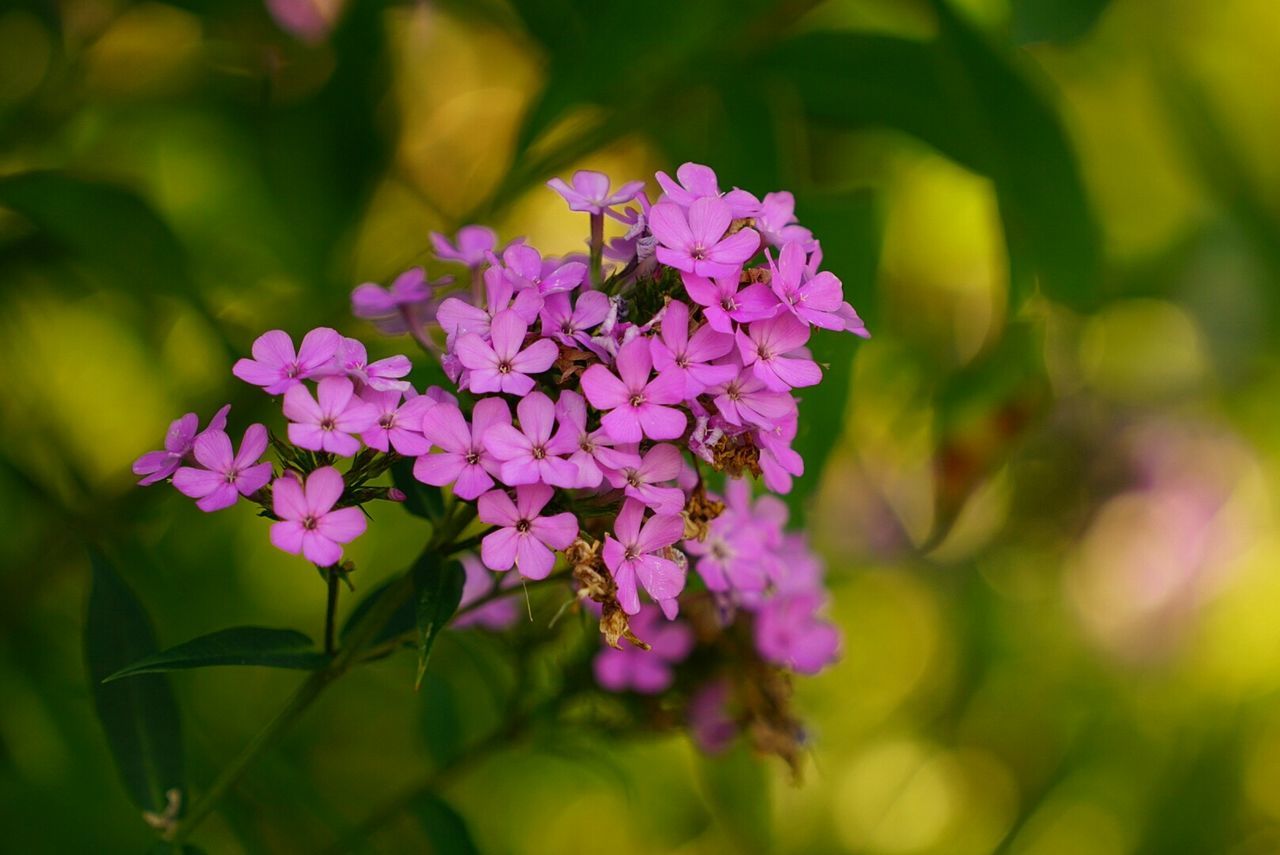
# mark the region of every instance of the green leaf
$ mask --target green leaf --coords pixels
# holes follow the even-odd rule
[[[1062,43],[1074,41],[1087,34],[1110,4],[1110,0],[1012,0],[1011,34],[1015,43],[1021,45],[1039,42],[1053,42]]]
[[[416,594],[416,605],[415,612],[418,635],[418,665],[415,688],[420,688],[432,648],[438,635],[456,611],[460,602],[465,579],[465,571],[458,561],[441,562],[439,557],[433,553],[421,556],[412,570]]]
[[[446,767],[456,760],[467,746],[462,720],[451,683],[434,673],[429,673],[424,676],[421,692],[423,736],[428,752],[438,768]]]
[[[764,763],[741,743],[726,753],[718,756],[705,756],[700,759],[699,769],[703,792],[709,809],[736,843],[736,851],[753,853],[772,851],[772,831],[768,771]]]
[[[441,797],[433,793],[425,793],[412,804],[411,812],[415,816],[429,839],[433,855],[478,855],[479,851],[472,837],[466,821],[459,812]]]
[[[413,476],[414,459],[404,458],[392,463],[391,472],[394,486],[405,494],[403,506],[410,514],[436,522],[442,518],[444,509],[442,489],[422,483]]]
[[[315,648],[311,639],[296,630],[246,626],[225,629],[201,636],[168,649],[145,657],[112,674],[106,681],[139,675],[215,666],[241,665],[306,670],[313,670],[324,665],[328,658]]]
[[[416,605],[414,599],[409,599],[398,609],[370,642],[369,646],[376,646],[408,632],[414,628],[416,620]],[[376,587],[354,607],[340,630],[340,638],[345,640],[359,621],[374,605],[398,580],[393,578]]]
[[[84,634],[84,649],[90,691],[120,775],[131,798],[140,809],[161,812],[167,803],[166,791],[183,788],[183,754],[178,707],[167,679],[156,674],[122,683],[104,683],[104,679],[130,662],[153,653],[157,646],[154,631],[145,609],[106,557],[96,550],[90,550],[92,577]]]

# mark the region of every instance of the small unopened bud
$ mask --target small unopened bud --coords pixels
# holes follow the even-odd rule
[[[404,502],[407,498],[406,494],[397,488],[393,487],[388,489],[386,498],[390,501],[397,502]]]

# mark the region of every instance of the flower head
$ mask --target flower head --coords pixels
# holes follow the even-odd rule
[[[432,298],[435,286],[448,283],[449,278],[433,283],[427,281],[423,268],[416,267],[398,275],[389,288],[385,288],[375,283],[365,283],[356,287],[351,294],[352,314],[356,317],[370,320],[381,332],[389,334],[401,334],[409,331],[419,324],[432,319],[434,315]]]
[[[637,583],[657,602],[670,617],[676,613],[675,599],[685,587],[685,573],[677,563],[663,553],[681,538],[684,524],[680,516],[672,514],[659,514],[644,520],[645,506],[637,500],[626,499],[617,517],[612,535],[606,535],[603,551],[604,562],[613,575],[618,589],[617,595],[624,612],[632,616],[640,611]]]
[[[499,475],[501,463],[489,453],[483,441],[485,434],[496,425],[512,423],[508,405],[501,398],[485,398],[475,404],[470,427],[458,407],[451,403],[442,403],[427,410],[422,420],[421,429],[424,436],[438,451],[422,455],[415,460],[414,475],[419,481],[436,486],[454,485],[454,495],[465,500],[473,500],[494,485],[493,476]]]
[[[501,480],[510,486],[538,483],[562,487],[575,487],[578,473],[576,467],[558,455],[551,445],[552,434],[555,424],[555,406],[545,394],[534,390],[517,403],[518,429],[508,424],[494,426],[483,436],[483,442],[491,455],[502,462],[500,473]]]
[[[537,250],[525,245],[513,245],[505,250],[502,257],[503,273],[516,291],[531,289],[544,296],[569,291],[581,284],[587,276],[587,267],[583,262],[574,261],[559,263],[552,259],[543,259]]]
[[[735,275],[759,247],[759,235],[748,227],[727,235],[733,218],[729,204],[714,196],[696,199],[686,210],[673,203],[659,203],[650,210],[649,223],[652,233],[659,243],[656,252],[659,261],[668,266],[704,277]]]
[[[643,191],[644,181],[634,181],[626,183],[615,192],[610,194],[610,178],[602,173],[586,170],[579,170],[574,173],[571,186],[559,178],[552,179],[546,183],[567,201],[571,210],[599,215],[611,208],[631,201]]]
[[[374,407],[377,419],[373,425],[361,433],[360,438],[367,447],[384,452],[394,449],[396,453],[408,457],[416,457],[428,452],[430,445],[420,430],[425,412],[438,404],[437,400],[427,395],[415,395],[402,402],[402,393],[396,390],[382,391],[367,389],[361,395],[362,400]]]
[[[546,299],[540,314],[542,335],[554,339],[561,344],[571,347],[586,347],[590,345],[590,337],[588,331],[600,325],[610,312],[610,297],[599,291],[587,291],[579,294],[575,302],[567,293],[550,294]]]
[[[791,314],[782,314],[774,318],[754,322],[737,332],[738,347],[743,362],[766,387],[775,391],[786,391],[790,389],[815,385],[821,381],[821,368],[805,353],[796,353],[809,339],[809,330]]]
[[[272,463],[259,461],[267,446],[267,430],[262,424],[253,424],[246,430],[238,453],[234,452],[230,438],[223,430],[208,429],[195,438],[193,445],[194,456],[202,468],[181,467],[174,474],[174,486],[185,495],[197,499],[197,507],[207,512],[217,511],[234,505],[240,495],[251,496],[267,484],[273,474]]]
[[[501,392],[517,395],[527,395],[534,387],[535,383],[529,375],[542,373],[551,367],[559,353],[558,347],[551,340],[541,339],[523,347],[528,324],[513,311],[500,312],[493,318],[489,342],[476,333],[466,333],[458,338],[454,349],[463,366],[469,370],[469,388],[474,393]]]
[[[648,340],[636,337],[618,349],[616,361],[617,376],[602,365],[592,365],[582,376],[581,387],[591,405],[607,413],[602,419],[602,425],[610,437],[617,442],[638,442],[645,437],[657,440],[677,439],[684,431],[688,420],[683,412],[670,406],[684,400],[684,379],[674,374],[660,375],[650,380],[652,359]]]
[[[579,527],[574,514],[566,512],[544,517],[539,514],[553,496],[553,489],[540,483],[517,486],[515,503],[504,490],[492,490],[478,499],[478,516],[481,521],[500,528],[484,537],[481,546],[481,556],[484,564],[493,570],[507,570],[514,566],[523,577],[536,580],[546,578],[554,566],[555,558],[552,550],[564,550],[578,537]]]
[[[353,540],[365,531],[367,523],[363,512],[357,507],[333,509],[345,490],[341,474],[334,467],[321,467],[309,473],[304,484],[296,476],[289,474],[275,480],[272,486],[273,512],[281,521],[272,524],[270,538],[273,544],[284,551],[302,555],[317,566],[326,567],[337,563],[343,554],[342,545]]]
[[[778,301],[767,286],[758,283],[739,289],[739,276],[736,271],[728,275],[709,279],[689,273],[682,273],[682,280],[689,298],[696,304],[702,307],[709,326],[717,332],[729,334],[734,332],[735,325],[771,317],[778,312]]]
[[[679,449],[668,443],[659,443],[650,448],[636,464],[617,469],[610,469],[606,474],[612,486],[623,488],[625,495],[640,502],[660,514],[680,514],[685,504],[685,494],[679,487],[661,486],[676,480],[683,468],[684,460]]]
[[[317,451],[325,451],[348,457],[359,451],[360,444],[353,434],[360,434],[376,425],[378,415],[375,407],[355,396],[353,382],[345,377],[326,377],[318,382],[316,398],[304,384],[293,387],[285,394],[283,410],[285,415],[292,422],[288,426],[288,437],[291,443],[301,448]]]
[[[253,385],[261,386],[268,394],[277,395],[300,385],[302,380],[321,375],[337,353],[342,337],[333,329],[322,327],[311,330],[305,335],[300,348],[295,352],[292,340],[288,334],[280,330],[272,330],[258,337],[252,345],[253,359],[239,359],[233,367],[232,374]]]

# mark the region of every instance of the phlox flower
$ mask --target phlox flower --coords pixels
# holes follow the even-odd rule
[[[717,197],[704,197],[693,202],[687,211],[676,204],[660,203],[653,206],[649,214],[650,229],[660,245],[656,249],[657,258],[661,263],[679,270],[706,277],[731,275],[737,272],[759,247],[759,236],[753,229],[745,228],[731,234],[726,234],[733,220],[729,205]]]
[[[543,298],[536,289],[525,289],[517,292],[513,284],[499,267],[488,267],[484,272],[485,306],[477,306],[460,297],[452,296],[442,302],[437,313],[437,320],[446,334],[449,341],[455,340],[457,336],[470,332],[485,336],[489,335],[492,320],[499,312],[511,310],[529,325],[538,317],[543,304]]]
[[[842,285],[839,279],[829,272],[823,271],[811,276],[807,268],[805,252],[799,243],[791,242],[783,246],[776,265],[771,255],[766,253],[770,268],[770,287],[783,309],[805,325],[812,325],[831,330],[849,330],[850,317],[857,319],[856,313],[850,305],[843,301]],[[865,328],[858,319],[856,325],[865,336]]]
[[[662,614],[656,606],[646,605],[629,623],[636,635],[650,645],[649,651],[628,644],[617,650],[606,645],[596,656],[593,662],[593,670],[597,683],[605,689],[616,692],[629,690],[644,694],[658,694],[670,687],[674,678],[672,666],[685,660],[694,649],[695,639],[692,630],[683,622],[662,620]]]
[[[660,554],[682,537],[684,523],[681,515],[659,514],[644,520],[645,506],[637,500],[626,498],[615,522],[613,534],[606,535],[603,550],[603,558],[616,583],[618,600],[626,614],[635,616],[640,610],[637,583],[658,603],[670,619],[678,610],[676,599],[685,586],[685,573],[676,562]]]
[[[305,335],[299,349],[295,352],[292,340],[288,334],[280,330],[271,330],[258,337],[252,345],[253,359],[242,358],[235,363],[232,372],[235,376],[253,385],[261,386],[268,394],[277,395],[300,385],[302,380],[323,375],[336,354],[343,338],[333,329],[322,327],[311,330]]]
[[[684,379],[675,374],[659,375],[651,380],[652,358],[648,340],[640,336],[619,347],[616,360],[617,376],[600,364],[592,365],[582,374],[581,387],[586,397],[595,408],[605,412],[601,424],[615,442],[638,442],[644,437],[657,440],[675,439],[682,434],[687,424],[686,414],[670,406],[684,400]]]
[[[556,409],[550,398],[534,390],[517,403],[518,429],[508,424],[496,425],[486,432],[483,438],[484,445],[491,455],[501,462],[500,477],[504,483],[512,486],[539,483],[568,488],[576,486],[578,472],[575,466],[556,454],[550,445],[555,422]]]
[[[685,504],[685,493],[677,487],[659,486],[674,481],[681,473],[684,461],[679,449],[668,443],[660,443],[649,449],[636,465],[627,466],[621,469],[609,469],[605,474],[613,487],[623,489],[626,496],[639,501],[659,514],[681,514]]]
[[[514,503],[505,490],[493,490],[480,496],[477,504],[479,521],[500,527],[481,541],[481,556],[485,565],[496,571],[509,570],[513,565],[523,577],[536,580],[549,576],[555,562],[554,550],[564,550],[577,538],[579,529],[576,517],[572,513],[564,512],[550,516],[539,516],[542,510],[553,496],[553,488],[542,484],[529,484],[516,487],[516,498]]]
[[[762,657],[770,662],[804,674],[815,674],[838,657],[841,636],[835,626],[817,617],[817,611],[823,603],[820,594],[802,594],[776,596],[766,601],[757,612],[755,627],[756,646]]]
[[[493,320],[488,342],[476,333],[465,333],[458,338],[454,349],[461,363],[469,372],[469,390],[475,393],[503,392],[520,396],[528,394],[536,385],[530,376],[548,371],[560,353],[557,344],[547,339],[538,339],[527,347],[523,346],[528,324],[512,310],[497,313]]]
[[[561,344],[571,347],[586,347],[590,345],[588,331],[600,325],[610,312],[610,297],[599,291],[587,291],[578,295],[576,302],[568,293],[551,294],[546,299],[540,314],[542,336],[554,339]]]
[[[778,301],[767,286],[758,283],[739,289],[739,273],[735,271],[728,275],[709,279],[689,273],[682,273],[682,280],[689,298],[701,307],[710,327],[717,332],[732,334],[736,325],[771,317],[778,312]]]
[[[271,462],[258,462],[268,445],[267,429],[261,424],[253,424],[246,430],[238,453],[234,452],[230,438],[223,430],[208,429],[195,438],[193,448],[195,459],[203,468],[181,467],[173,475],[174,487],[187,496],[196,499],[196,506],[207,513],[227,508],[235,504],[239,496],[250,496],[262,489],[271,478],[273,471]]]
[[[502,257],[503,274],[517,292],[530,288],[542,296],[570,291],[582,283],[587,274],[587,267],[584,263],[576,261],[561,263],[553,259],[543,259],[537,250],[525,245],[513,245],[505,250]]]
[[[809,337],[809,329],[791,314],[782,314],[777,317],[751,323],[745,330],[739,329],[736,335],[739,350],[743,363],[769,389],[782,392],[790,389],[815,385],[821,381],[821,369],[807,354],[797,355],[793,354],[806,343]]]
[[[448,279],[433,283],[427,281],[423,268],[415,267],[398,275],[388,289],[374,283],[365,283],[356,287],[351,294],[352,313],[356,317],[371,321],[379,331],[388,334],[400,334],[410,331],[411,327],[432,319],[434,315],[432,298],[435,286],[445,284]]]
[[[716,679],[697,689],[689,699],[687,710],[688,723],[692,737],[702,751],[709,754],[718,754],[727,749],[737,735],[739,726],[727,709],[730,698],[730,685],[726,679]]]
[[[754,225],[767,245],[779,247],[792,242],[798,243],[806,252],[812,250],[816,244],[811,231],[797,224],[794,212],[795,200],[792,193],[785,191],[766,194],[754,219]]]
[[[479,225],[463,226],[458,232],[455,241],[449,241],[445,235],[432,231],[429,236],[437,257],[442,260],[458,262],[473,269],[487,263],[489,253],[497,248],[497,236],[493,230]]]
[[[722,198],[729,206],[734,218],[754,217],[761,204],[752,194],[737,188],[721,195],[716,174],[709,166],[687,162],[677,169],[677,180],[673,180],[667,173],[659,171],[655,176],[658,183],[663,190],[665,199],[687,209],[701,197]]]
[[[331,366],[321,371],[321,375],[349,377],[362,388],[368,387],[378,391],[392,391],[407,392],[412,385],[403,378],[413,369],[410,361],[405,355],[397,355],[369,363],[367,351],[363,343],[353,338],[343,338]]]
[[[682,377],[685,400],[694,399],[710,386],[726,382],[737,374],[738,368],[731,364],[708,364],[713,360],[723,357],[733,349],[733,338],[705,324],[689,336],[689,309],[683,302],[673,301],[666,306],[662,316],[660,335],[649,340],[654,368],[661,374],[669,373]]]
[[[550,179],[547,184],[567,201],[571,210],[599,215],[606,212],[611,208],[631,201],[643,191],[644,181],[632,181],[623,185],[614,193],[610,193],[610,178],[603,173],[587,170],[579,170],[574,173],[571,186],[559,178]]]
[[[275,480],[272,486],[273,512],[281,520],[273,524],[269,532],[272,544],[289,553],[300,554],[317,566],[326,567],[336,564],[342,557],[342,545],[353,540],[365,531],[367,523],[363,511],[357,507],[333,509],[345,489],[341,474],[335,468],[326,466],[316,469],[307,476],[305,485],[291,473]]]
[[[175,472],[192,449],[199,427],[198,416],[194,413],[188,413],[170,424],[164,440],[164,449],[145,453],[135,460],[132,466],[133,474],[141,476],[139,486],[148,486],[168,477]],[[225,428],[230,405],[228,404],[217,411],[205,430],[221,430]]]
[[[751,370],[744,368],[735,378],[727,383],[711,387],[707,391],[712,397],[718,413],[728,424],[737,427],[753,425],[769,429],[780,419],[795,411],[796,407],[794,399],[787,393],[770,390]]]
[[[501,463],[489,453],[483,442],[484,436],[493,426],[512,423],[509,407],[500,397],[477,400],[472,415],[472,425],[468,425],[459,408],[451,403],[442,403],[427,410],[422,420],[421,429],[425,438],[441,451],[427,453],[416,459],[413,474],[419,481],[435,486],[453,485],[455,496],[465,500],[473,500],[494,485],[493,476],[499,475]]]
[[[804,475],[805,468],[802,456],[790,446],[798,430],[798,414],[794,411],[777,420],[768,429],[761,427],[756,433],[756,443],[761,452],[759,460],[764,484],[769,490],[783,494],[790,493],[792,486],[792,478]]]
[[[354,435],[375,427],[379,413],[374,406],[355,396],[353,382],[345,377],[324,377],[317,385],[316,398],[305,385],[294,386],[285,393],[283,413],[291,421],[287,428],[289,441],[300,448],[329,452],[347,457],[352,456],[360,450],[360,443]]]
[[[361,393],[361,399],[373,406],[376,412],[376,422],[359,436],[366,446],[385,453],[393,449],[402,456],[415,457],[425,454],[431,445],[421,433],[422,420],[427,410],[437,405],[438,401],[427,395],[415,395],[402,402],[402,393],[396,390],[382,391],[367,389]]]
[[[548,447],[551,452],[559,456],[568,455],[568,461],[575,469],[575,481],[571,486],[578,488],[596,488],[603,481],[605,469],[621,469],[641,464],[639,456],[627,450],[613,447],[614,443],[603,428],[587,431],[587,418],[586,403],[581,395],[571,390],[563,390],[556,404],[556,415],[559,428]]]

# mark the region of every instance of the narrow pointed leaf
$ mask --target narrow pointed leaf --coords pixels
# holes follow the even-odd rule
[[[391,617],[370,643],[370,646],[376,646],[412,630],[416,623],[416,601],[409,598]],[[397,580],[393,578],[381,584],[372,590],[354,607],[340,630],[340,638],[345,640],[360,620],[391,587]]]
[[[328,658],[317,649],[310,638],[295,630],[247,626],[225,629],[201,636],[168,649],[142,658],[107,677],[107,682],[138,675],[215,666],[259,666],[303,670],[313,670],[324,665]]]
[[[84,649],[90,692],[122,780],[130,797],[140,809],[158,812],[166,807],[166,791],[183,788],[183,757],[179,712],[168,679],[155,674],[120,683],[103,683],[107,677],[129,663],[152,654],[157,646],[152,624],[142,604],[105,556],[93,549],[90,554],[92,577],[84,634]]]
[[[422,555],[412,570],[416,593],[416,623],[418,634],[418,653],[419,657],[415,688],[420,687],[434,643],[439,634],[456,611],[460,602],[465,579],[465,572],[458,561],[442,562],[436,554]]]

